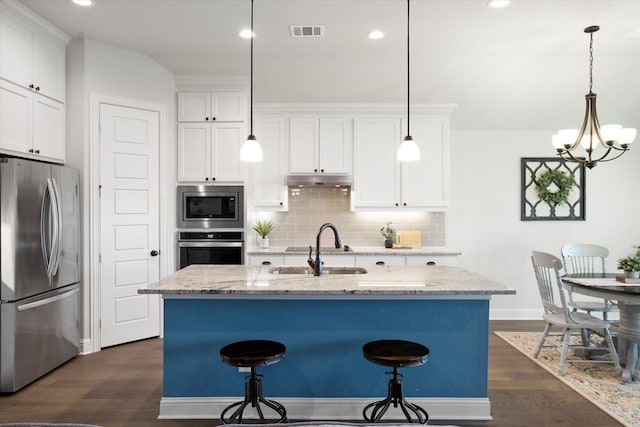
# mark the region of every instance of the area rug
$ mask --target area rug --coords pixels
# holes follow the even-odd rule
[[[560,348],[543,348],[537,359],[533,356],[543,332],[495,332],[495,334],[504,340],[578,393],[624,425],[629,426],[640,426],[640,383],[636,382],[629,384],[623,383],[613,364],[605,363],[566,363],[564,376],[558,376],[557,372],[560,358]],[[556,336],[546,340],[556,339]],[[576,356],[569,356],[568,360]]]

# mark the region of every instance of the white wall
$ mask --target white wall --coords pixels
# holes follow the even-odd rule
[[[90,187],[89,177],[91,172],[90,152],[89,145],[91,140],[90,117],[90,94],[98,94],[163,105],[168,113],[166,123],[161,123],[167,136],[166,151],[163,159],[170,159],[160,169],[166,176],[167,188],[161,189],[161,198],[165,198],[166,208],[162,214],[161,229],[163,233],[167,230],[166,223],[175,224],[175,184],[176,176],[175,155],[176,151],[175,133],[175,94],[172,74],[148,56],[138,53],[89,40],[75,39],[67,47],[67,156],[69,164],[81,170],[82,188],[83,246],[83,282],[81,342],[85,350],[90,347],[91,333],[91,261],[89,252],[90,248],[90,194],[98,189]],[[174,245],[170,244],[165,252],[163,271],[173,271]]]
[[[615,273],[616,259],[636,252],[632,246],[640,244],[639,220],[640,196],[637,185],[640,181],[640,151],[638,147],[609,163],[603,163],[586,172],[586,221],[520,221],[520,157],[554,157],[554,151],[550,143],[551,131],[489,131],[455,130],[451,134],[451,151],[452,199],[448,219],[448,246],[462,251],[460,263],[463,267],[516,289],[516,296],[496,296],[491,303],[491,318],[540,318],[542,310],[530,260],[531,250],[545,251],[560,257],[560,247],[566,242],[587,242],[600,244],[609,248],[610,256],[607,262],[607,270]]]

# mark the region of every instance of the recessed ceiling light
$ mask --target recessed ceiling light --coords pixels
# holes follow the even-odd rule
[[[488,0],[488,2],[487,3],[489,7],[496,8],[501,8],[505,7],[509,5],[511,1],[509,0]]]
[[[242,38],[249,39],[256,35],[252,33],[251,29],[245,29],[241,31],[237,34]]]
[[[82,6],[88,6],[92,5],[92,0],[71,0],[76,4]]]
[[[383,32],[378,30],[375,30],[368,33],[367,33],[366,37],[373,40],[377,40],[380,39],[384,37],[384,33]]]

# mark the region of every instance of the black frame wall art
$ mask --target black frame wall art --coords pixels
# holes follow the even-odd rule
[[[557,157],[544,158],[521,158],[521,221],[578,221],[585,220],[585,163],[567,162]]]

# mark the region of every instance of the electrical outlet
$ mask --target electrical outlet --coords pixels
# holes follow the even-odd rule
[[[251,368],[249,367],[238,367],[238,371],[242,373],[244,372],[245,373],[249,373],[251,372]]]

